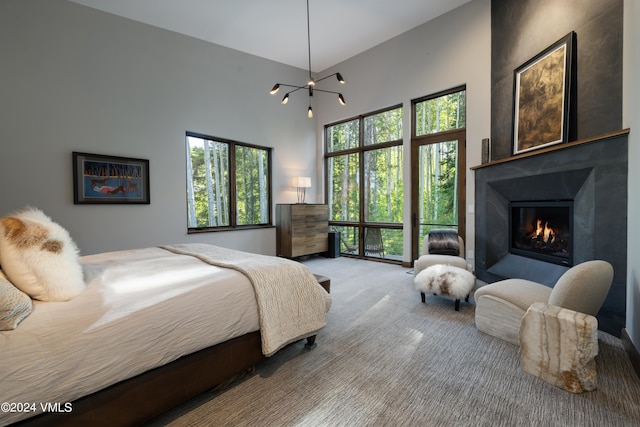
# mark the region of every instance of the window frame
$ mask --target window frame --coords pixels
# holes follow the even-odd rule
[[[188,151],[188,138],[190,137],[214,141],[221,143],[228,144],[228,148],[229,154],[228,159],[229,181],[228,195],[229,199],[228,204],[229,225],[219,226],[189,227],[188,214],[189,216],[188,184],[187,180],[188,174],[185,168],[185,187],[187,202],[187,234],[193,234],[210,232],[240,230],[268,228],[273,227],[273,162],[273,148],[250,143],[237,141],[226,138],[222,138],[196,132],[186,131],[185,136],[185,155],[190,155]],[[236,150],[237,146],[255,149],[264,150],[267,155],[267,180],[268,196],[267,219],[266,223],[242,225],[238,224],[237,211],[237,183]],[[186,157],[185,158],[185,165],[187,164]]]
[[[466,130],[466,84],[457,86],[428,95],[423,96],[411,100],[411,140],[428,139],[430,135],[442,134],[448,132],[454,132],[462,129]],[[465,126],[453,129],[444,130],[434,133],[429,133],[422,135],[417,135],[416,128],[417,121],[416,112],[416,108],[417,104],[449,95],[457,93],[462,91],[465,91]]]
[[[398,146],[403,150],[404,142],[404,130],[400,139],[365,145],[365,118],[397,109],[402,109],[402,117],[404,117],[405,111],[403,103],[399,103],[391,106],[324,125],[323,129],[324,145],[325,199],[331,211],[331,201],[329,197],[329,162],[329,158],[353,154],[358,155],[360,177],[359,182],[359,205],[358,220],[340,221],[329,219],[329,227],[356,227],[358,231],[358,253],[351,256],[386,262],[397,263],[402,262],[391,258],[382,259],[365,255],[364,250],[365,230],[369,228],[404,230],[403,220],[397,223],[383,222],[373,222],[365,220],[366,204],[364,200],[365,186],[363,171],[366,152]],[[328,136],[328,131],[330,127],[350,122],[357,120],[359,128],[358,135],[358,146],[340,150],[330,151],[330,142]],[[346,255],[350,256],[347,252],[341,252]]]
[[[466,97],[467,86],[465,84],[411,100],[411,152],[410,167],[411,183],[418,182],[417,170],[418,152],[420,146],[439,143],[451,139],[456,139],[458,143],[457,165],[458,171],[458,233],[464,240],[466,235],[466,182],[467,174],[466,159],[467,155],[466,148],[466,111],[466,98],[465,102],[465,126],[459,128],[421,135],[416,135],[416,104],[465,90]],[[419,226],[417,208],[419,201],[416,187],[412,186],[410,198],[411,220],[411,247],[412,259],[419,258],[421,244],[418,233]]]

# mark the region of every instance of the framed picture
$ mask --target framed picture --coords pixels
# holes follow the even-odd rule
[[[73,152],[74,204],[150,204],[149,189],[149,160],[93,154]]]
[[[572,107],[572,77],[574,72],[573,49],[575,41],[575,33],[571,32],[561,39],[519,67],[514,72],[514,114],[513,155],[568,141],[569,125],[569,111]]]

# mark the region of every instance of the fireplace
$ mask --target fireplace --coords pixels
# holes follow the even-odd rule
[[[627,176],[628,143],[626,131],[593,139],[560,144],[549,150],[539,150],[528,155],[489,163],[472,168],[475,174],[475,273],[478,280],[489,283],[512,278],[529,280],[552,287],[570,267],[589,260],[600,259],[610,262],[614,269],[613,283],[603,306],[597,316],[599,329],[618,337],[625,325],[627,260]],[[560,262],[551,262],[513,253],[510,232],[512,225],[512,204],[525,201],[572,201],[572,206],[564,207],[572,212],[569,222],[568,256]],[[555,215],[551,211],[549,222],[555,222]],[[553,250],[556,261],[561,257]],[[531,215],[524,211],[523,218]]]
[[[573,266],[573,201],[567,200],[565,201],[533,201],[511,202],[509,206],[510,214],[509,237],[511,253],[522,256],[562,265]]]

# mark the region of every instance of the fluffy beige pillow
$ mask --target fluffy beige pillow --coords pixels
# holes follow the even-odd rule
[[[80,294],[85,288],[77,247],[65,229],[53,221],[38,209],[30,208],[0,219],[0,264],[5,274],[14,285],[32,298],[44,301],[66,301]]]
[[[32,312],[33,308],[33,303],[30,297],[26,294],[18,289],[8,281],[5,275],[0,270],[0,331],[12,330],[16,328],[20,322]]]

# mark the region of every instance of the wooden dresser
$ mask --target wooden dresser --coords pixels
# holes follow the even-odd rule
[[[277,256],[291,258],[328,251],[328,205],[324,204],[276,204],[276,234]]]

